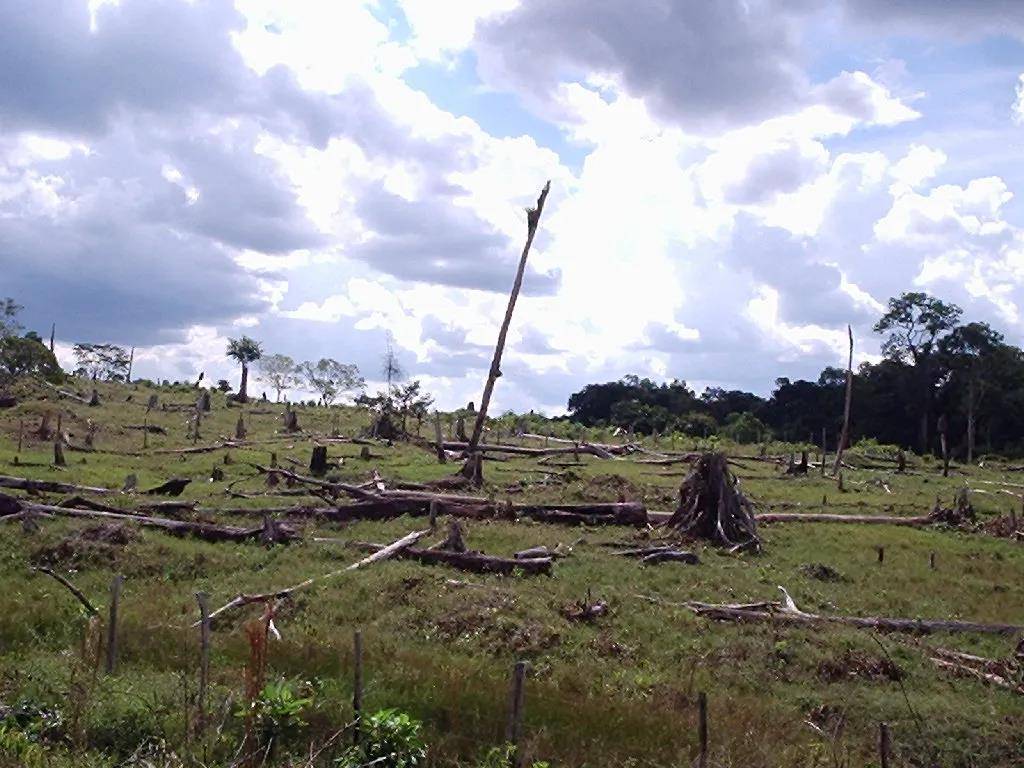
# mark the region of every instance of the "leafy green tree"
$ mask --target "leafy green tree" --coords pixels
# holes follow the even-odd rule
[[[245,335],[238,339],[229,339],[227,351],[227,356],[237,361],[241,366],[241,377],[239,389],[235,399],[240,402],[248,402],[247,387],[248,381],[249,365],[262,357],[263,352],[261,343]]]
[[[325,358],[320,360],[315,364],[308,361],[301,363],[297,368],[298,373],[307,387],[311,390],[317,392],[325,405],[330,406],[336,398],[365,388],[365,382],[359,372],[358,367],[353,364],[344,364],[332,359]]]
[[[35,375],[56,383],[63,379],[63,373],[54,355],[35,334],[22,337],[12,335],[0,337],[0,384],[6,385],[18,378],[28,375]]]
[[[262,356],[257,362],[258,378],[272,387],[276,394],[276,402],[280,402],[281,393],[299,384],[301,380],[296,370],[295,361],[289,356],[282,354],[271,354]]]
[[[748,412],[733,413],[728,419],[721,432],[738,443],[746,444],[760,442],[767,432],[765,424],[752,414]]]
[[[392,396],[396,409],[401,416],[403,433],[407,433],[407,420],[414,417],[417,422],[417,434],[419,434],[423,421],[427,416],[434,399],[431,395],[421,392],[421,384],[419,380],[414,380],[402,386],[392,386]]]
[[[111,344],[79,343],[74,345],[73,352],[77,362],[76,375],[84,376],[93,380],[118,381],[123,381],[127,379],[130,361],[130,356],[127,350],[117,345]]]
[[[976,439],[976,420],[978,408],[989,387],[995,384],[993,380],[999,360],[999,351],[1004,347],[1002,335],[983,322],[972,322],[955,328],[938,343],[944,362],[951,374],[949,385],[960,390],[960,399],[964,404],[966,412],[966,456],[968,463],[973,461]]]
[[[886,338],[882,345],[883,354],[892,360],[912,363],[916,373],[919,401],[917,409],[919,416],[919,446],[922,453],[928,450],[930,421],[935,395],[935,389],[939,376],[939,368],[937,364],[938,344],[943,337],[955,328],[962,313],[960,306],[940,300],[922,292],[905,292],[898,297],[889,299],[888,310],[874,327],[875,332],[886,334]]]

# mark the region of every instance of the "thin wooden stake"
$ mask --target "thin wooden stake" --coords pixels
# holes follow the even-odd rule
[[[706,768],[707,764],[708,748],[707,698],[705,691],[698,694],[698,731],[699,751],[697,763],[698,768]]]
[[[20,455],[23,445],[24,423],[24,419],[19,419],[18,445],[17,449],[17,453]]]
[[[353,683],[353,704],[354,716],[353,745],[358,747],[361,736],[363,690],[363,648],[361,631],[355,630],[353,638],[354,660]]]
[[[196,592],[195,596],[197,600],[200,612],[200,667],[198,701],[199,711],[197,725],[198,734],[202,734],[205,730],[207,715],[207,698],[209,675],[210,629],[209,595],[205,592]]]
[[[936,554],[933,550],[929,555],[929,566],[931,570],[936,570]]]
[[[110,596],[109,617],[107,629],[106,661],[105,672],[109,675],[114,673],[117,665],[118,647],[118,636],[117,627],[119,608],[119,603],[124,577],[119,574],[114,577],[110,586]]]
[[[826,427],[823,427],[821,431],[821,461],[820,472],[821,476],[825,476],[825,467],[827,456]]]
[[[510,691],[510,699],[505,743],[511,744],[514,749],[512,763],[514,768],[518,768],[522,763],[520,748],[521,729],[524,704],[524,686],[526,667],[526,662],[520,660],[514,665]]]
[[[884,546],[877,546],[877,560],[880,565],[884,562],[884,557],[885,551]]]
[[[890,764],[891,750],[891,740],[889,727],[886,722],[879,723],[879,732],[878,745],[881,768],[889,768]]]

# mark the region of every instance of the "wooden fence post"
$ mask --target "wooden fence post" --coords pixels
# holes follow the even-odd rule
[[[879,726],[878,746],[881,768],[889,768],[890,764],[891,750],[891,741],[889,728],[886,722],[881,722]]]
[[[106,659],[105,670],[106,674],[113,674],[117,664],[117,627],[120,595],[124,579],[123,575],[116,575],[113,579],[110,586],[110,601],[107,631]]]
[[[511,684],[508,718],[506,729],[506,743],[511,744],[514,749],[512,762],[513,768],[520,768],[522,761],[520,750],[520,743],[523,710],[524,706],[524,686],[526,667],[526,661],[517,661],[514,667]]]
[[[885,551],[884,546],[877,546],[877,562],[881,565],[884,561],[884,557]]]
[[[19,456],[22,451],[23,444],[24,424],[24,419],[19,419],[18,444],[17,452]]]
[[[354,659],[353,686],[353,702],[354,718],[353,745],[358,746],[361,738],[363,683],[363,651],[361,631],[355,630],[353,638]]]
[[[706,768],[707,764],[708,746],[707,700],[706,692],[700,692],[698,695],[698,730],[699,752],[697,762],[697,768]]]
[[[933,550],[929,555],[929,566],[931,570],[936,570],[936,554]]]
[[[207,696],[209,676],[210,626],[208,596],[207,592],[196,592],[195,596],[200,610],[200,669],[198,699],[198,707],[199,711],[197,724],[199,733],[202,734],[205,730],[207,714]]]

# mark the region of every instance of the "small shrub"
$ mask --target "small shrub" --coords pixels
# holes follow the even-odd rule
[[[313,703],[313,697],[303,695],[298,684],[285,680],[265,684],[258,697],[253,700],[251,709],[241,708],[237,713],[239,717],[252,716],[253,728],[259,739],[259,744],[270,745],[272,754],[276,751],[279,745],[294,737],[306,724],[302,717],[303,712]]]
[[[377,768],[413,768],[425,763],[427,748],[420,735],[422,724],[405,713],[395,709],[383,709],[363,721],[360,746],[348,749],[336,762],[337,768],[354,768],[372,763]]]

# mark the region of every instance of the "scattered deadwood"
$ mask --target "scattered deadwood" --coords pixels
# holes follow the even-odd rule
[[[646,507],[641,502],[615,502],[609,503],[534,505],[512,506],[515,515],[540,521],[566,524],[646,526],[649,521]]]
[[[1024,631],[1024,626],[1007,624],[974,622],[944,619],[927,620],[906,618],[866,617],[808,613],[798,609],[786,590],[780,587],[784,597],[784,602],[767,602],[743,604],[715,604],[690,601],[682,604],[700,616],[716,620],[741,623],[748,622],[765,622],[788,625],[818,626],[836,624],[877,631],[928,634],[939,632],[953,633],[1015,635]]]
[[[641,564],[648,565],[665,562],[682,562],[688,564],[700,564],[700,559],[696,554],[670,545],[663,546],[651,546],[634,548],[613,552],[614,555],[640,558]]]
[[[936,522],[930,515],[910,516],[878,515],[854,515],[819,513],[761,513],[756,515],[756,522],[761,523],[839,523],[862,524],[878,524],[920,527],[932,525]]]
[[[61,397],[71,399],[86,405],[90,405],[90,398],[85,397],[69,391],[61,389],[41,379],[37,380],[46,387],[55,392]]]
[[[267,534],[266,524],[253,528],[246,528],[202,522],[182,521],[144,515],[93,509],[84,509],[32,503],[17,499],[18,513],[4,516],[2,520],[7,521],[26,515],[44,515],[83,518],[93,518],[108,519],[135,523],[145,528],[153,528],[178,536],[188,536],[211,542],[243,542],[265,538]],[[299,537],[292,528],[282,523],[274,523],[273,541],[282,543],[294,540]]]
[[[395,555],[430,533],[430,528],[413,532],[378,550],[372,554],[342,569],[330,572],[321,576],[309,578],[292,586],[273,592],[253,594],[240,594],[227,603],[208,615],[207,620],[211,621],[230,610],[255,603],[266,603],[277,600],[288,598],[297,591],[307,588],[313,585],[362,568]],[[199,626],[200,622],[195,622],[192,627]]]
[[[729,470],[726,457],[719,453],[706,453],[701,456],[680,487],[680,502],[675,512],[665,525],[684,535],[693,536],[735,549],[760,549],[760,539],[757,535],[754,508],[738,489],[736,479]]]
[[[109,494],[116,492],[106,488],[30,479],[12,476],[0,475],[0,487],[36,492],[69,493],[82,492],[80,493]]]
[[[616,457],[602,446],[588,443],[581,443],[576,447],[555,447],[547,448],[510,445],[502,445],[480,444],[474,450],[481,453],[496,452],[514,455],[535,456],[552,456],[582,454],[593,455],[600,458],[611,459]],[[461,441],[444,441],[441,445],[445,451],[465,451],[469,449],[469,443]],[[436,449],[436,443],[431,441],[424,444],[430,446],[432,450]]]
[[[422,549],[409,547],[397,554],[397,557],[416,560],[425,564],[437,564],[444,565],[468,572],[510,575],[518,570],[527,575],[550,574],[553,558],[539,558],[521,559],[497,557],[479,552],[458,552],[441,549]],[[377,552],[383,545],[365,542],[354,542],[350,545],[365,551]]]
[[[1024,695],[1024,655],[1019,653],[1006,659],[992,659],[942,648],[931,650],[930,660],[938,667],[959,677],[969,677],[1010,690],[1020,695]]]
[[[92,604],[81,590],[80,590],[65,577],[49,568],[44,566],[33,567],[33,570],[51,577],[68,590],[82,605],[91,616],[98,617],[99,611]]]

